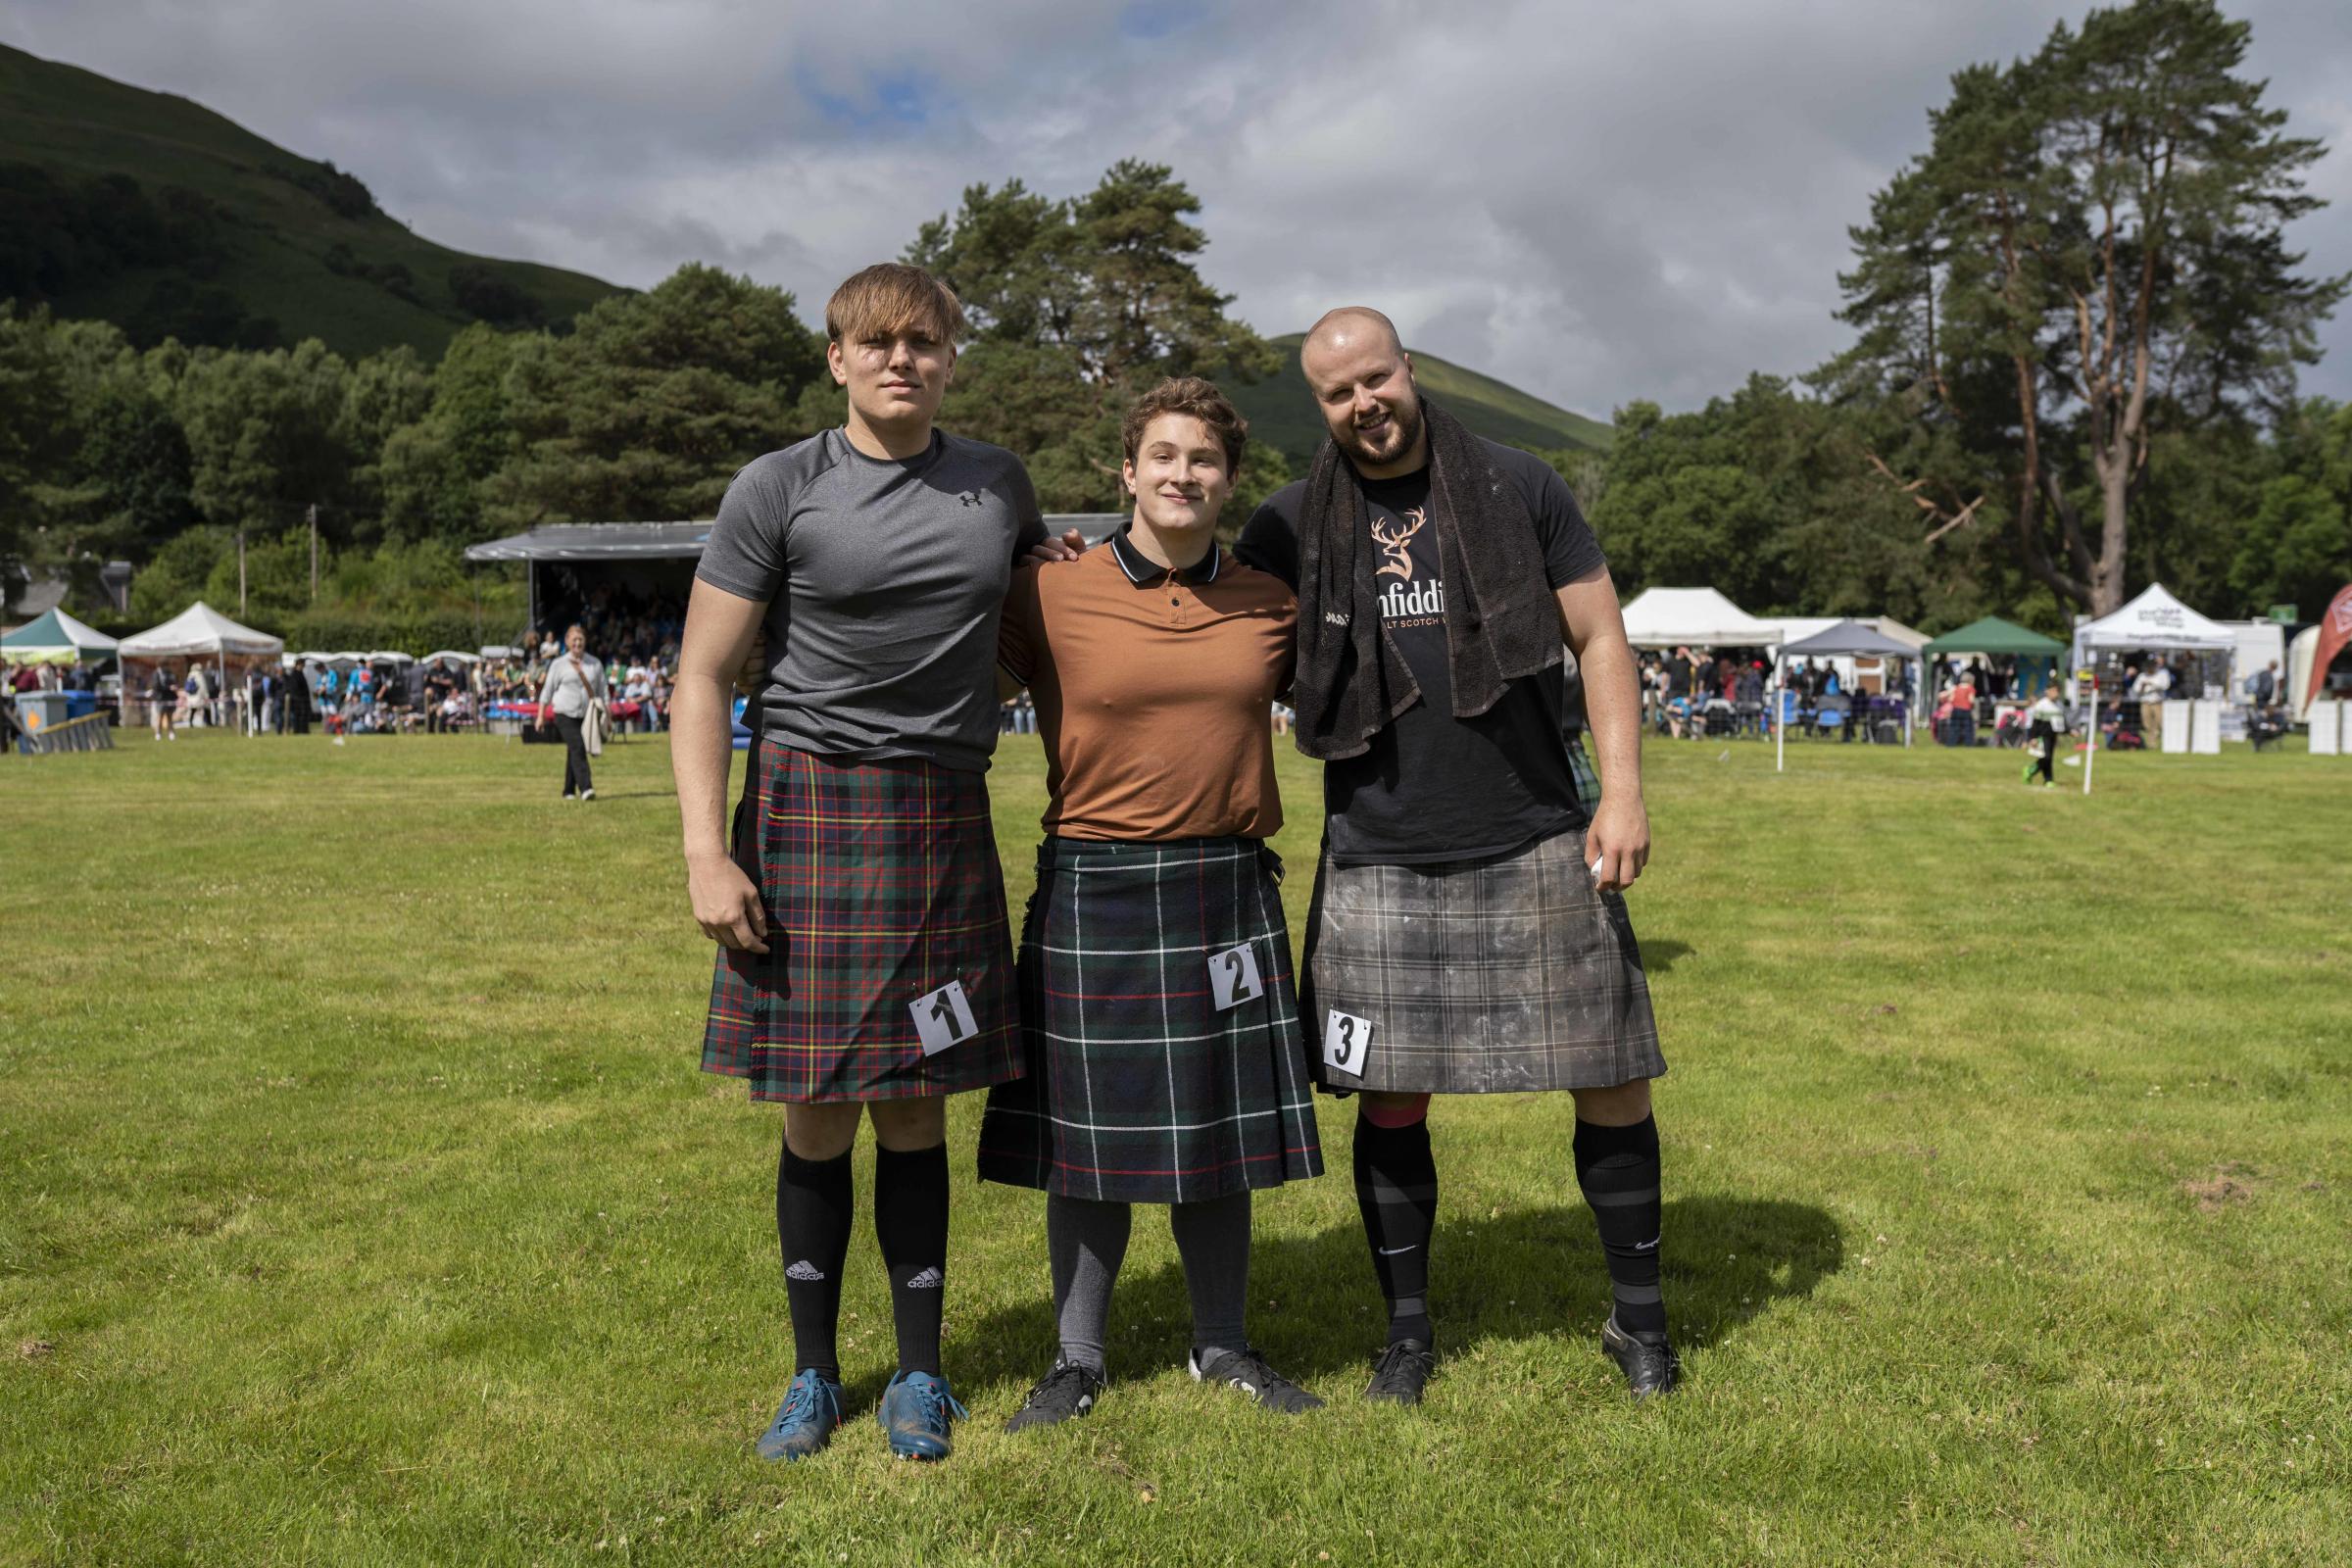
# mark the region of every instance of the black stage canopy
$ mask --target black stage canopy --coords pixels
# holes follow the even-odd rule
[[[467,548],[466,555],[468,561],[532,561],[574,562],[640,559],[699,559],[713,524],[702,521],[552,524]]]

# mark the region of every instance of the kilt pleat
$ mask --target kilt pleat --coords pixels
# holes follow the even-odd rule
[[[1039,849],[1037,889],[1025,916],[1018,962],[1025,1075],[991,1090],[979,1144],[979,1174],[985,1179],[1105,1201],[1187,1202],[1319,1175],[1322,1165],[1279,888],[1279,861],[1259,842],[1237,837],[1125,844],[1048,838]],[[1209,967],[1211,956],[1248,944],[1263,988],[1258,998],[1217,1010]]]
[[[1582,857],[1583,833],[1569,830],[1511,855],[1487,859],[1424,865],[1336,866],[1326,857],[1317,876],[1305,944],[1302,1003],[1316,1082],[1327,1090],[1472,1094],[1610,1087],[1666,1072],[1639,946],[1621,893],[1597,891]],[[1334,1012],[1369,1022],[1369,1049],[1355,1073],[1331,1065],[1322,1045]]]
[[[763,895],[769,924],[768,955],[718,951],[704,1044],[703,1069],[748,1079],[753,1100],[820,1102],[920,1098],[987,1087],[1021,1071],[1008,925],[985,777],[912,759],[867,763],[831,760],[762,739],[753,749],[747,784],[734,820],[734,855]],[[976,1027],[969,1037],[926,1057],[910,1005],[953,982],[960,982]]]

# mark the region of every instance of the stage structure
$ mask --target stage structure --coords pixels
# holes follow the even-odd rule
[[[600,582],[629,594],[630,599],[671,601],[682,614],[696,567],[712,526],[710,521],[552,523],[522,533],[468,547],[465,555],[470,563],[522,562],[526,567],[530,625],[537,630],[551,624],[542,615],[542,566],[562,576],[564,593],[577,597]],[[1127,514],[1054,514],[1044,518],[1053,537],[1075,528],[1091,546],[1104,542],[1127,518]]]

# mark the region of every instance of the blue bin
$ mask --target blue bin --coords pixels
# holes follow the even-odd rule
[[[67,700],[69,720],[89,716],[96,711],[97,696],[95,692],[73,691],[63,694]]]

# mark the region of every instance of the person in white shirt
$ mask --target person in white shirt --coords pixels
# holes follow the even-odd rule
[[[576,623],[565,632],[564,652],[550,662],[538,702],[544,713],[549,713],[564,741],[566,758],[563,799],[593,800],[595,796],[583,732],[592,701],[608,701],[606,677],[601,662],[586,653],[584,629]]]
[[[2028,711],[2029,732],[2027,746],[2031,757],[2024,777],[2030,783],[2037,770],[2044,786],[2054,786],[2054,767],[2059,745],[2058,737],[2067,727],[2065,710],[2058,700],[2055,682],[2045,688]]]
[[[623,692],[625,699],[638,705],[635,728],[640,732],[650,732],[652,728],[648,707],[652,689],[647,671],[643,665],[632,665],[629,670]]]

